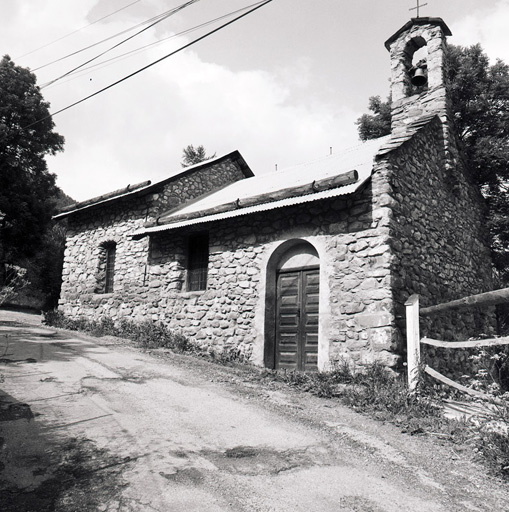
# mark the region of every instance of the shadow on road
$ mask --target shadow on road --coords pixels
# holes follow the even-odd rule
[[[43,363],[47,361],[67,361],[84,355],[93,356],[94,352],[98,352],[102,349],[93,342],[87,341],[85,336],[75,333],[68,333],[41,327],[27,325],[14,321],[0,321],[0,374],[2,365],[7,365],[20,362],[37,363]],[[14,346],[16,354],[23,353],[23,359],[17,359],[14,355]],[[19,349],[22,343],[22,350]]]
[[[89,355],[99,348],[95,345],[72,335],[12,321],[0,321],[0,510],[4,512],[89,511],[102,510],[101,505],[118,502],[123,484],[122,471],[131,460],[114,456],[106,449],[100,449],[86,437],[77,437],[66,428],[60,428],[38,413],[31,400],[22,397],[31,396],[30,391],[57,380],[45,370],[45,363],[59,361],[64,363],[85,353]],[[12,389],[19,389],[21,393],[14,393]]]
[[[124,484],[121,475],[123,467],[130,461],[113,456],[106,450],[97,448],[93,442],[83,437],[75,437],[62,430],[56,431],[49,429],[32,411],[29,405],[19,401],[15,397],[0,391],[0,510],[8,512],[94,511],[99,509],[100,505],[116,501]]]

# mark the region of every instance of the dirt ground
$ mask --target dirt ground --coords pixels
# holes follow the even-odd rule
[[[509,511],[508,485],[486,475],[485,469],[473,462],[473,454],[458,451],[438,438],[405,435],[396,427],[375,421],[346,408],[334,400],[320,399],[280,384],[256,379],[257,372],[248,368],[219,366],[197,358],[160,351],[145,352],[112,337],[96,338],[40,326],[39,316],[0,311],[0,373],[5,377],[0,386],[0,510],[5,512],[86,511],[244,511],[277,512],[281,511],[420,512]]]

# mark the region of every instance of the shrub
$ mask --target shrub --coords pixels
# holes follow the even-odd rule
[[[99,320],[91,320],[81,317],[74,319],[68,317],[63,313],[57,310],[44,312],[44,323],[56,327],[85,332],[98,336],[112,335],[129,339],[141,346],[148,349],[153,348],[169,348],[181,352],[191,351],[195,348],[186,337],[180,333],[173,332],[164,325],[147,320],[142,322],[135,322],[125,318],[116,323],[110,317],[103,317]]]
[[[26,277],[27,269],[14,265],[7,264],[5,267],[5,282],[0,285],[0,305],[7,303],[16,296],[17,293],[30,284]],[[1,264],[4,265],[3,261]]]
[[[482,431],[478,438],[476,450],[483,456],[486,463],[495,474],[501,474],[504,478],[509,478],[509,436],[505,433],[487,430],[489,431]]]
[[[235,347],[225,346],[226,347],[212,348],[207,349],[207,355],[214,361],[220,364],[226,365],[233,363],[247,363],[248,359],[245,355],[239,348]]]

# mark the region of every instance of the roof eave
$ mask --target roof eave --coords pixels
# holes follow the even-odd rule
[[[85,202],[76,203],[76,208],[62,212],[52,217],[56,221],[81,211],[111,203],[123,198],[130,196],[142,195],[160,187],[178,178],[185,176],[200,169],[225,160],[230,159],[237,162],[245,177],[248,178],[254,176],[254,174],[238,150],[235,150],[227,154],[204,161],[186,168],[182,171],[155,183],[148,181],[146,186],[140,188],[134,189],[127,187],[119,191],[119,194],[109,197],[112,193],[99,196],[95,202],[93,198]]]
[[[417,25],[434,24],[440,26],[446,36],[451,36],[452,32],[443,20],[442,18],[436,17],[419,17],[417,18],[413,18],[408,22],[387,40],[385,44],[386,49],[390,51],[391,44],[401,36],[405,31],[409,30],[412,26]]]
[[[138,195],[142,195],[149,192],[153,189],[156,184],[152,184],[148,181],[149,184],[143,187],[133,190],[128,187],[125,188],[126,192],[110,197],[88,204],[83,204],[71,210],[62,212],[53,216],[52,219],[55,220],[60,220],[73,214],[82,211],[116,201],[123,198],[128,197],[135,197]],[[78,205],[81,203],[75,203]]]
[[[256,213],[269,211],[294,205],[312,202],[323,199],[354,194],[358,192],[371,179],[371,175],[360,182],[354,182],[347,185],[304,195],[291,197],[275,201],[243,206],[237,201],[232,202],[224,205],[224,209],[213,213],[209,212],[205,215],[181,219],[175,218],[173,222],[168,222],[164,224],[142,228],[130,235],[134,239],[140,239],[151,234],[176,229],[193,225],[198,225]]]

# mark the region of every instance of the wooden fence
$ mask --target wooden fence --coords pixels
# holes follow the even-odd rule
[[[434,313],[439,313],[468,306],[486,306],[509,302],[509,287],[495,291],[479,294],[446,303],[419,309],[419,296],[415,294],[409,297],[406,303],[407,353],[408,385],[411,392],[415,391],[418,384],[421,350],[420,345],[424,344],[448,349],[471,348],[488,346],[509,345],[509,337],[451,342],[420,337],[420,330],[419,321],[421,316],[428,316]],[[483,393],[470,389],[455,382],[426,365],[424,371],[441,382],[472,395],[484,398],[490,398]]]

